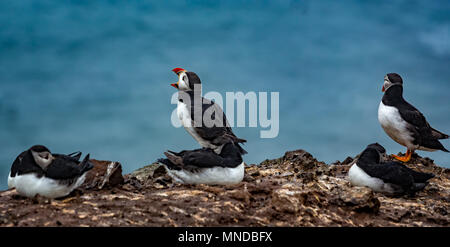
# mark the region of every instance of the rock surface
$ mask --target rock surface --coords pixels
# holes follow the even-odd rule
[[[174,185],[163,168],[155,164],[149,165],[123,177],[117,174],[121,164],[110,167],[110,176],[104,176],[113,162],[103,162],[103,168],[99,168],[82,189],[63,199],[52,200],[39,197],[29,199],[18,196],[14,190],[0,192],[0,226],[450,226],[449,208],[450,204],[450,170],[435,165],[432,160],[416,156],[406,165],[417,170],[436,174],[424,191],[417,193],[415,197],[389,197],[361,187],[352,187],[345,177],[355,159],[349,157],[343,162],[336,162],[330,165],[318,161],[310,154],[302,150],[288,152],[279,159],[265,161],[258,165],[247,166],[244,181],[234,186]]]
[[[113,187],[121,184],[125,181],[122,175],[122,168],[120,162],[102,161],[96,160],[91,158],[90,162],[94,165],[94,168],[87,173],[85,181],[83,187],[87,189],[102,189],[106,187]]]

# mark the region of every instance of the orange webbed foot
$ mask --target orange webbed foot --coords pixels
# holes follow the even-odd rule
[[[412,154],[413,152],[408,149],[405,155],[406,156],[402,156],[392,155],[394,158],[402,162],[406,162],[405,163],[411,160]]]

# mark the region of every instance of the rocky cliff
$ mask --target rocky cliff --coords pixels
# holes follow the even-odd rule
[[[0,192],[0,226],[450,226],[449,208],[450,204],[450,170],[438,166],[429,159],[416,156],[405,165],[417,170],[436,174],[424,191],[417,193],[415,197],[391,197],[376,193],[367,188],[352,187],[345,177],[354,159],[349,157],[344,161],[328,165],[318,161],[310,154],[302,150],[288,152],[279,159],[265,161],[258,165],[247,166],[244,181],[235,186],[180,185],[174,184],[163,168],[155,164],[147,166],[127,175],[121,176],[121,165],[117,162],[93,161],[95,165],[82,189],[76,191],[66,198],[53,200],[37,197],[30,199],[18,196],[14,190]]]

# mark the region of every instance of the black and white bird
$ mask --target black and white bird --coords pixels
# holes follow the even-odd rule
[[[49,198],[58,198],[66,196],[83,183],[87,172],[94,167],[89,161],[89,153],[80,163],[81,152],[76,152],[68,155],[58,154],[52,154],[49,149],[41,145],[36,145],[21,153],[15,160],[12,165],[10,173],[8,177],[8,188],[15,188],[20,195],[28,197],[33,197],[38,195]]]
[[[415,171],[396,161],[386,161],[387,157],[385,149],[378,142],[367,146],[355,163],[350,169],[348,173],[349,181],[355,186],[368,187],[372,189],[373,191],[396,195],[403,194],[414,195],[414,193],[423,189],[428,184],[428,180],[434,177],[434,175],[429,173],[424,173]]]
[[[223,185],[236,184],[242,181],[244,174],[244,163],[241,156],[239,147],[233,143],[228,143],[223,146],[220,155],[216,154],[213,150],[204,148],[195,150],[183,151],[178,153],[171,151],[165,152],[167,159],[159,159],[158,162],[165,166],[167,172],[176,182],[186,184],[198,184]]]
[[[415,150],[432,151],[443,150],[441,151],[450,152],[438,140],[450,138],[449,136],[431,127],[422,113],[406,101],[403,97],[403,81],[400,75],[396,73],[389,73],[384,78],[384,83],[382,89],[384,95],[378,109],[378,119],[383,129],[393,140],[407,148],[407,153],[403,157],[392,155],[397,159],[404,162],[408,162]]]
[[[171,85],[179,90],[178,95],[177,114],[183,126],[192,137],[203,147],[213,149],[219,155],[224,145],[231,142],[237,144],[242,155],[248,153],[238,144],[246,142],[246,140],[238,138],[233,132],[221,107],[217,104],[201,96],[201,83],[200,79],[195,73],[179,68],[172,69],[178,76],[178,81]]]

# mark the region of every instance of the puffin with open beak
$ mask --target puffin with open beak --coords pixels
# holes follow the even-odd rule
[[[378,109],[378,118],[381,125],[384,130],[393,140],[407,148],[406,156],[401,156],[393,155],[393,157],[402,162],[408,162],[411,158],[415,150],[432,151],[443,150],[441,151],[450,152],[438,140],[450,138],[449,136],[431,127],[422,113],[406,101],[403,97],[403,81],[400,75],[396,73],[389,73],[384,77],[384,81],[382,89],[384,95]]]
[[[183,126],[192,137],[204,148],[211,148],[216,154],[220,154],[224,145],[228,143],[233,143],[238,146],[241,154],[248,153],[238,144],[246,142],[246,140],[238,138],[233,132],[220,106],[213,102],[201,96],[201,81],[197,74],[181,68],[176,68],[171,70],[178,75],[178,81],[170,85],[178,89],[178,95],[177,114]]]

